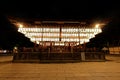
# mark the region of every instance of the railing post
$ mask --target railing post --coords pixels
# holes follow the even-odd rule
[[[85,61],[85,52],[81,52],[81,60],[84,61]]]

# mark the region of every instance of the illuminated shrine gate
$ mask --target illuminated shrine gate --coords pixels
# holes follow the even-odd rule
[[[95,25],[91,24],[86,24],[86,22],[70,21],[43,21],[35,22],[34,24],[26,23],[23,24],[18,22],[14,21],[11,20],[11,22],[18,26],[18,32],[22,33],[23,34],[27,37],[33,42],[35,43],[34,50],[35,51],[31,50],[32,51],[28,54],[30,57],[30,53],[33,57],[33,53],[32,55],[31,52],[34,52],[39,53],[40,59],[66,59],[69,57],[69,59],[73,58],[74,56],[74,59],[80,59],[81,55],[81,51],[82,52],[84,51],[84,47],[79,46],[82,44],[88,43],[91,38],[95,37],[95,35],[101,33],[102,31],[100,25],[100,24]],[[67,53],[65,54],[60,54],[62,53]],[[62,58],[61,57],[62,55]]]

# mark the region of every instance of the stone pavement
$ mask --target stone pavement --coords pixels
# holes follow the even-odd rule
[[[7,61],[12,59],[12,57],[11,56],[1,57],[0,55],[0,80],[120,80],[120,55],[119,57],[111,56],[107,56],[108,61],[102,62],[86,62],[68,63],[14,63]]]

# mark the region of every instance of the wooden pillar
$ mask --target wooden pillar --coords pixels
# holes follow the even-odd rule
[[[60,24],[60,34],[59,41],[61,41],[61,40],[62,34],[61,36],[62,32],[62,29]]]

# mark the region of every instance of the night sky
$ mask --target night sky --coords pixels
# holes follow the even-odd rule
[[[40,1],[34,0],[12,0],[1,0],[0,3],[0,38],[0,47],[10,49],[17,45],[18,46],[32,46],[32,43],[30,43],[29,39],[24,37],[25,36],[17,32],[17,30],[14,25],[13,25],[8,21],[7,16],[19,17],[22,18],[29,19],[36,18],[41,19],[62,20],[92,20],[94,19],[95,21],[98,20],[110,19],[110,23],[107,24],[103,30],[103,33],[100,34],[95,37],[97,38],[92,39],[91,42],[94,43],[105,43],[114,39],[116,40],[120,39],[120,35],[119,37],[120,31],[120,9],[119,2],[115,0],[53,0],[38,0]]]

